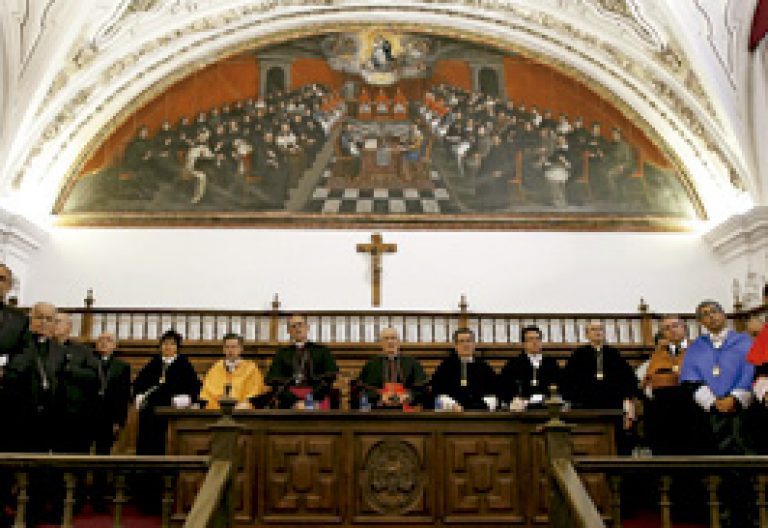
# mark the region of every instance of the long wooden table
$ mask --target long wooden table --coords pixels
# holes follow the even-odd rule
[[[480,413],[319,411],[236,411],[235,418],[244,427],[240,439],[241,461],[236,480],[237,521],[240,526],[265,527],[347,526],[380,528],[424,525],[475,527],[523,526],[528,527],[547,525],[547,492],[544,441],[538,429],[547,420],[545,411]],[[615,432],[621,418],[618,411],[570,411],[562,418],[575,426],[572,436],[575,455],[615,455]],[[210,437],[207,427],[218,417],[215,411],[161,409],[169,418],[168,453],[176,455],[208,454]],[[198,473],[180,476],[174,519],[181,522],[203,478]],[[587,487],[603,512],[608,512],[608,490],[601,475],[585,476]]]

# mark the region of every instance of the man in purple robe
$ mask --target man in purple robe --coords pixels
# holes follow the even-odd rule
[[[720,304],[714,301],[703,301],[696,309],[697,318],[709,333],[698,337],[688,348],[679,379],[691,389],[695,403],[708,415],[711,435],[709,445],[701,447],[712,454],[746,454],[750,452],[747,440],[742,433],[742,413],[751,403],[752,397],[751,388],[755,368],[745,359],[753,341],[748,335],[736,332],[727,327],[725,314]]]

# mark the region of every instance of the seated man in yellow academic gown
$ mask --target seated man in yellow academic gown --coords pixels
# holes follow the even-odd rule
[[[242,359],[243,345],[243,337],[233,333],[223,336],[223,350],[225,358],[216,362],[206,374],[200,394],[200,399],[206,402],[206,408],[213,409],[219,409],[219,399],[224,396],[226,384],[231,386],[230,396],[237,401],[237,409],[246,409],[253,408],[249,400],[265,392],[263,376],[257,365],[252,361]]]

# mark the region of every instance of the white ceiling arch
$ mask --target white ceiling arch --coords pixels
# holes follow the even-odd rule
[[[665,23],[665,13],[651,3],[634,0],[540,0],[518,1],[469,0],[452,2],[308,0],[296,2],[256,1],[125,0],[109,8],[94,0],[93,17],[77,31],[66,62],[53,64],[47,74],[49,81],[29,95],[29,106],[17,116],[14,136],[2,143],[2,169],[5,200],[30,218],[48,214],[65,180],[123,117],[183,76],[229,54],[252,47],[309,34],[372,23],[483,41],[536,56],[574,76],[589,80],[619,107],[644,123],[643,127],[677,162],[695,190],[709,218],[719,219],[744,209],[754,191],[746,157],[708,87],[697,76]],[[36,51],[45,54],[47,41],[42,36]]]

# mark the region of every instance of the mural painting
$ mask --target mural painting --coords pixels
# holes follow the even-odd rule
[[[234,212],[258,225],[263,219],[322,218],[324,225],[386,222],[394,218],[418,227],[422,221],[476,219],[499,220],[522,218],[545,222],[549,217],[603,219],[610,222],[649,217],[681,221],[699,217],[698,203],[672,161],[619,109],[586,85],[542,62],[511,52],[451,38],[371,29],[322,35],[291,41],[226,58],[177,82],[123,121],[92,154],[62,192],[55,212],[64,217],[86,214],[120,220],[120,213],[141,214],[149,222],[176,213],[218,218]]]

